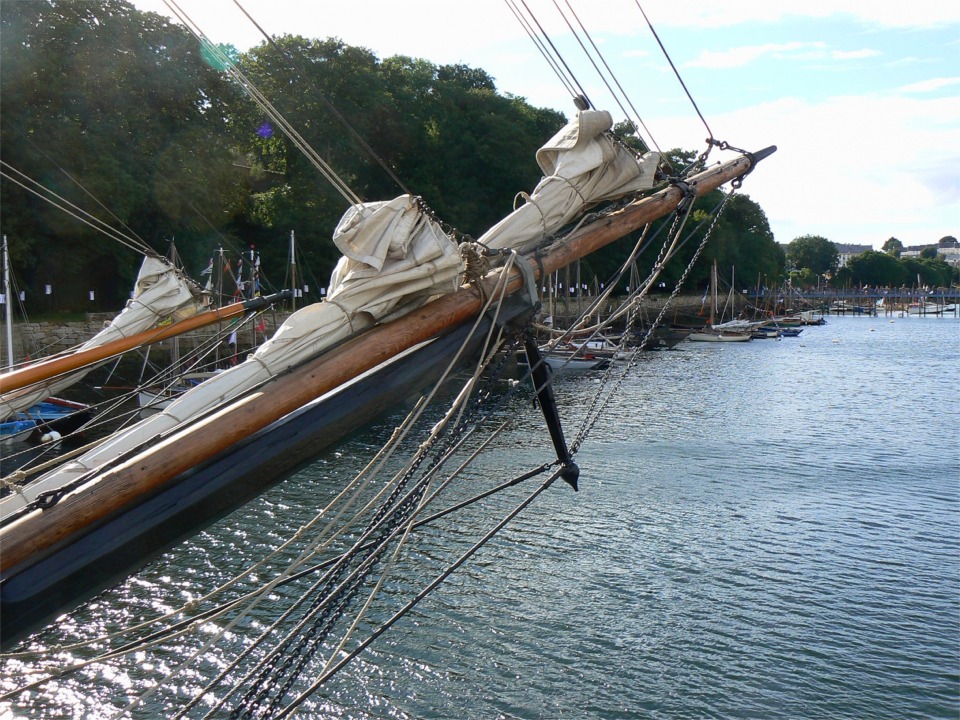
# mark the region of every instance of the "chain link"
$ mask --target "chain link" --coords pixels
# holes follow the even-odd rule
[[[602,394],[607,383],[613,375],[613,363],[605,373],[590,409],[585,417],[585,421],[571,447],[571,453],[575,455],[599,420],[603,408],[624,381],[629,370],[635,365],[641,351],[650,336],[662,320],[670,304],[674,300],[705,247],[727,203],[735,192],[730,192],[725,196],[701,242],[667,300],[639,346],[631,355],[626,365],[609,393]],[[632,315],[628,320],[627,329],[624,333],[624,337],[629,337],[628,333],[636,316]],[[604,398],[601,404],[600,397]]]
[[[438,436],[422,445],[413,461],[369,522],[358,543],[367,544],[367,551],[355,551],[342,558],[327,574],[303,618],[314,617],[296,639],[290,638],[273,651],[251,682],[250,688],[229,714],[233,718],[272,717],[297,679],[325,642],[356,599],[367,580],[389,547],[389,542],[410,519],[419,506],[428,486],[427,479],[457,443],[469,425],[482,420],[482,410],[505,366],[511,349],[515,349],[519,340],[515,337],[506,345],[507,351],[499,353],[499,360],[486,375],[485,383],[474,394],[464,420],[444,435]],[[413,489],[404,496],[404,492],[422,467],[424,473]]]

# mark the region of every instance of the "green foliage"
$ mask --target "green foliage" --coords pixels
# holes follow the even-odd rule
[[[295,230],[300,258],[324,284],[339,255],[330,236],[349,202],[223,70],[229,64],[241,70],[332,171],[362,200],[384,200],[408,191],[421,196],[443,221],[467,235],[478,236],[512,210],[516,193],[532,190],[540,178],[535,151],[566,122],[561,112],[531,106],[522,98],[498,93],[494,79],[484,70],[460,64],[438,66],[406,55],[381,59],[368,49],[349,46],[337,38],[315,39],[287,35],[243,53],[225,45],[226,64],[210,49],[201,50],[188,31],[155,14],[139,12],[123,0],[0,2],[0,44],[3,160],[12,167],[162,253],[174,238],[188,271],[196,276],[221,244],[231,256],[254,245],[261,253],[264,274],[286,266],[289,233]],[[51,308],[85,309],[91,288],[103,307],[118,307],[126,298],[141,259],[138,254],[97,234],[93,229],[43,202],[6,178],[0,185],[4,232],[10,236],[14,264],[34,298],[48,282],[55,287]],[[782,278],[787,258],[774,238],[762,208],[745,194],[730,196],[700,260],[687,280],[687,290],[704,288],[714,259],[726,274],[735,267],[738,285],[773,284]],[[713,213],[727,196],[719,189],[699,199],[661,279],[672,289],[714,222]],[[804,281],[836,267],[836,248],[825,239],[807,236],[791,243],[790,259]],[[630,254],[641,234],[633,233],[583,262],[582,282],[606,285]],[[655,222],[636,265],[642,277],[659,255],[674,217]],[[673,149],[664,154],[668,174],[679,175],[698,160],[695,151]],[[613,130],[625,145],[640,154],[647,149],[631,124],[622,122]],[[934,277],[942,268],[920,264],[915,272]]]
[[[956,280],[958,270],[939,258],[896,258],[884,252],[867,251],[850,259],[838,275],[837,284],[843,284],[894,287],[913,287],[925,285],[931,287],[946,287]]]
[[[806,235],[794,239],[788,246],[786,252],[786,259],[793,268],[799,270],[806,268],[817,274],[833,273],[837,270],[839,262],[839,255],[835,244],[822,236]]]
[[[803,270],[791,272],[791,279],[794,287],[811,288],[816,288],[820,286],[821,282],[821,277],[808,268],[801,269]]]
[[[908,280],[908,272],[903,263],[892,255],[885,252],[867,251],[850,259],[845,267],[848,275],[853,284],[858,285],[881,286],[900,286]]]
[[[466,233],[478,236],[508,212],[515,192],[532,188],[540,176],[532,157],[543,140],[561,127],[565,119],[557,112],[534,109],[521,100],[497,95],[492,78],[486,72],[458,65],[436,67],[427,61],[399,56],[380,61],[371,52],[331,39],[321,41],[286,35],[274,44],[264,44],[240,58],[240,66],[260,90],[361,199],[388,199],[408,190],[423,197],[444,221]],[[279,228],[296,228],[300,247],[321,276],[328,275],[339,255],[329,238],[347,204],[293,145],[253,106],[238,100],[231,116],[241,150],[258,173],[246,220],[264,249]]]
[[[895,237],[891,237],[885,241],[882,247],[882,251],[895,257],[899,257],[903,249],[903,245],[901,241]]]
[[[90,2],[46,1],[0,3],[0,94],[3,98],[2,137],[3,158],[13,169],[89,212],[121,232],[140,238],[158,249],[172,235],[186,236],[224,225],[243,203],[242,179],[233,171],[230,144],[224,134],[224,101],[231,93],[221,76],[204,63],[188,32],[153,13],[141,13],[120,0]],[[0,187],[5,232],[10,236],[14,264],[25,280],[29,295],[36,297],[44,284],[53,284],[56,302],[83,308],[92,289],[105,306],[117,306],[127,298],[141,258],[101,236],[88,225],[52,207],[6,178]]]
[[[904,282],[908,287],[915,284],[920,286],[939,287],[949,286],[956,276],[956,269],[952,267],[941,258],[914,258],[902,258],[901,262],[907,273],[907,278]]]

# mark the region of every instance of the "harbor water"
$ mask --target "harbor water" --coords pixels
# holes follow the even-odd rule
[[[789,718],[956,719],[960,714],[960,320],[952,317],[835,317],[792,338],[721,344],[683,342],[673,351],[643,353],[590,428],[576,459],[581,468],[578,493],[559,480],[298,710],[304,718]],[[302,527],[369,459],[403,416],[394,414],[360,433],[274,488],[35,636],[24,647],[39,654],[3,658],[2,691],[105,649],[67,647],[176,608],[236,575]],[[148,691],[130,717],[170,717],[250,639],[237,629],[199,663],[163,681],[199,647],[196,636],[176,639],[55,679],[0,704],[0,718],[109,718]],[[537,478],[456,514],[453,520],[418,530],[382,585],[386,604],[360,622],[361,638],[413,597],[540,483]],[[490,422],[507,424],[492,446],[461,478],[463,497],[551,460],[553,452],[542,416],[527,393],[516,393],[495,410]],[[597,375],[557,376],[556,389],[565,431],[572,441],[597,390],[609,389]],[[260,630],[272,621],[269,602],[253,611]],[[214,691],[187,717],[200,717],[214,705]],[[218,628],[213,621],[198,634],[212,638]]]

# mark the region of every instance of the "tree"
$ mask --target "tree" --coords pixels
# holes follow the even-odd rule
[[[836,272],[839,262],[839,255],[835,244],[822,236],[806,235],[794,239],[788,246],[786,252],[787,260],[794,269],[800,270],[807,268],[817,275]]]
[[[895,257],[899,257],[903,249],[903,245],[901,241],[895,237],[891,237],[885,241],[882,247],[883,252],[884,252]]]
[[[850,259],[845,268],[852,283],[857,285],[888,286],[894,287],[902,285],[908,279],[908,273],[902,262],[886,252],[879,252],[870,250],[860,254]]]
[[[32,182],[58,194],[139,243],[162,252],[171,236],[218,232],[239,211],[245,193],[224,130],[223,98],[231,92],[222,77],[205,62],[189,32],[156,14],[139,12],[122,0],[87,2],[48,0],[44,2],[0,2],[0,92],[4,98],[1,134],[4,161]],[[119,305],[127,299],[141,255],[101,236],[88,225],[34,197],[13,181],[3,180],[0,190],[6,232],[16,235],[14,262],[35,294],[44,283],[55,285],[54,299],[66,307],[85,308],[89,289],[106,303]]]
[[[296,231],[299,275],[310,270],[322,285],[339,256],[330,236],[352,198],[344,198],[267,114],[227,78],[222,63],[201,49],[185,29],[155,14],[139,12],[123,0],[40,0],[33,2],[0,2],[0,89],[4,102],[0,131],[5,163],[163,253],[173,238],[188,268],[198,273],[222,244],[232,260],[236,251],[255,245],[261,253],[262,278],[271,268],[286,267],[289,232]],[[285,36],[241,54],[225,47],[230,58],[360,200],[384,200],[408,191],[423,198],[441,221],[467,235],[478,236],[512,210],[517,193],[531,191],[542,175],[535,158],[537,149],[567,122],[562,112],[530,106],[523,98],[498,94],[493,78],[484,70],[459,64],[437,66],[425,60],[400,55],[381,60],[372,52],[340,41]],[[4,231],[11,236],[15,262],[29,289],[52,282],[59,300],[73,294],[72,309],[86,309],[87,290],[96,290],[98,299],[118,307],[126,298],[140,258],[5,178],[0,186]],[[688,278],[688,287],[705,284],[714,257],[745,283],[780,274],[785,262],[762,209],[747,196],[718,190],[696,200],[682,243],[662,277],[672,288],[710,228],[714,229],[705,253]],[[624,262],[640,232],[596,254],[588,264],[604,283]],[[654,263],[673,217],[654,223],[642,263]],[[698,154],[677,149],[664,154],[676,174],[695,162]],[[613,131],[637,154],[646,149],[632,126],[623,122]],[[723,213],[714,225],[711,213],[727,200]],[[109,207],[109,212],[91,204],[90,194]]]
[[[488,73],[462,65],[436,66],[426,60],[397,56],[381,61],[371,51],[348,46],[338,39],[314,40],[288,35],[241,56],[241,68],[347,185],[362,199],[377,200],[393,197],[407,190],[422,197],[443,222],[476,237],[511,210],[515,193],[532,189],[541,175],[535,161],[536,149],[565,123],[561,113],[533,108],[521,99],[499,95]],[[321,276],[328,275],[339,255],[330,238],[348,204],[288,139],[276,132],[265,138],[259,130],[267,120],[248,103],[237,101],[231,114],[242,150],[258,168],[268,171],[250,201],[246,230],[259,236],[259,247],[275,246],[277,234],[297,230],[298,243]]]
[[[904,284],[911,285],[934,287],[941,287],[948,286],[955,274],[953,268],[941,258],[915,258],[911,257],[900,259],[906,270],[906,279]]]

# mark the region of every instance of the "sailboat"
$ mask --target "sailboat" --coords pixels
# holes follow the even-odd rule
[[[691,332],[688,337],[691,342],[745,342],[752,339],[752,328],[736,321],[724,324],[715,324],[717,315],[717,264],[715,260],[711,269],[710,298],[710,307],[708,323],[704,328]]]
[[[0,444],[5,445],[21,442],[55,441],[81,428],[91,417],[90,408],[86,404],[48,395],[45,390],[14,405],[0,404]],[[2,237],[2,254],[5,319],[5,339],[8,371],[12,372],[15,367],[13,344],[13,318],[12,309],[14,292],[10,268],[7,235]]]
[[[775,148],[741,156],[687,178],[688,191],[670,185],[650,194],[657,180],[658,156],[638,158],[608,139],[612,118],[606,111],[583,110],[537,153],[544,176],[526,203],[479,238],[479,247],[459,248],[410,196],[350,207],[333,236],[344,255],[332,274],[328,300],[301,308],[248,360],[187,392],[171,406],[0,501],[0,602],[3,643],[11,643],[143,563],[184,535],[195,531],[257,494],[333,442],[484,350],[486,334],[524,321],[538,304],[535,280],[676,209],[686,193],[704,194],[747,173]],[[543,242],[591,204],[631,195],[637,199],[566,235]],[[463,255],[470,251],[498,253],[503,263],[484,275],[465,276]],[[487,312],[492,298],[503,299],[495,316]]]
[[[44,433],[28,432],[30,424],[65,435],[74,432],[89,420],[91,407],[57,398],[53,395],[79,382],[92,370],[104,362],[125,352],[254,311],[287,298],[290,291],[240,301],[224,307],[205,310],[199,287],[163,258],[148,254],[143,260],[130,301],[102,330],[81,345],[57,356],[17,367],[13,364],[11,303],[6,303],[7,323],[8,370],[0,376],[0,417],[9,418],[12,424],[5,427],[17,432],[4,433],[7,442],[17,439],[40,439]],[[43,419],[38,413],[45,408],[50,418],[45,422],[36,422]]]
[[[567,445],[549,375],[530,329],[539,312],[538,280],[663,216],[689,217],[695,199],[730,182],[735,186],[776,148],[747,153],[671,181],[660,176],[658,154],[636,155],[611,137],[612,115],[584,104],[574,118],[541,148],[536,157],[543,175],[527,202],[473,242],[456,243],[418,198],[407,194],[384,201],[351,203],[332,236],[342,255],[332,275],[327,300],[300,308],[248,360],[189,390],[162,411],[80,453],[0,500],[0,641],[8,647],[268,488],[389,408],[409,402],[411,411],[390,437],[402,439],[445,379],[464,372],[446,411],[422,418],[430,429],[410,438],[417,449],[396,462],[393,442],[376,452],[355,479],[337,486],[337,507],[315,508],[312,496],[302,504],[316,514],[248,575],[268,578],[256,591],[213,608],[208,594],[173,611],[156,634],[185,640],[176,650],[178,670],[203,655],[210,642],[237,631],[244,647],[203,689],[190,679],[192,700],[164,708],[182,718],[192,709],[218,716],[236,691],[235,716],[290,717],[304,697],[350,661],[558,479],[577,490],[579,471],[575,458],[582,435]],[[443,468],[480,425],[499,363],[520,345],[527,356],[533,388],[549,439],[545,463],[505,481],[500,489],[538,478],[535,489],[425,588],[363,640],[347,645],[370,619],[363,615],[400,552],[400,544],[420,526],[464,506],[464,502],[424,512],[461,471]],[[373,585],[373,590],[342,637],[331,639],[330,628]],[[276,648],[247,674],[235,665],[281,636]],[[671,257],[682,237],[679,231],[668,236],[656,272]],[[291,564],[279,554],[302,540],[306,547]],[[315,675],[305,690],[294,683],[304,668]],[[133,647],[112,637],[107,646],[121,655]],[[239,680],[229,693],[213,688],[225,678]],[[55,668],[60,676],[78,668],[68,659]],[[153,624],[136,642],[153,643]],[[378,470],[400,466],[386,482]],[[287,583],[300,580],[310,586],[303,593]],[[267,614],[245,615],[260,602]],[[202,635],[202,650],[186,647]],[[617,365],[629,371],[634,356]],[[589,209],[595,213],[569,229]],[[291,689],[300,694],[284,707]],[[328,528],[337,544],[326,546]],[[686,270],[694,265],[708,233]],[[357,500],[365,490],[375,497]]]

